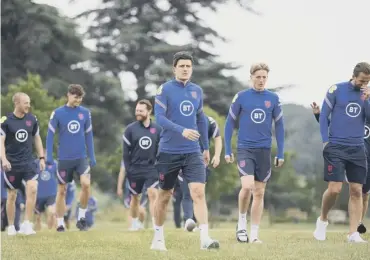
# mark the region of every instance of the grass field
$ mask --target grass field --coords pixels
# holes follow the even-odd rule
[[[135,232],[127,232],[127,224],[107,223],[100,223],[95,228],[85,232],[80,232],[74,229],[64,233],[45,230],[38,233],[34,236],[23,236],[9,237],[3,232],[2,237],[2,260],[35,259],[71,260],[76,259],[81,260],[91,257],[95,260],[133,259],[138,260],[172,259],[176,260],[189,259],[210,259],[214,260],[251,259],[272,259],[276,260],[283,259],[312,259],[316,260],[323,259],[327,260],[336,259],[370,259],[370,244],[350,244],[346,242],[346,226],[329,226],[328,240],[324,242],[315,241],[312,236],[314,226],[305,224],[277,225],[269,228],[262,226],[260,232],[260,238],[265,243],[261,244],[238,244],[235,239],[235,230],[231,225],[218,227],[209,231],[212,237],[219,240],[221,248],[217,251],[200,251],[199,232],[185,232],[181,229],[173,229],[171,224],[165,229],[167,252],[157,252],[149,250],[153,233],[151,229]],[[366,234],[364,238],[370,241],[370,235]]]

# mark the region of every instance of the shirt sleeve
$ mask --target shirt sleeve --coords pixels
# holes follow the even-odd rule
[[[274,104],[273,112],[273,116],[275,123],[275,132],[277,144],[277,149],[278,151],[277,156],[280,160],[284,158],[284,142],[285,136],[284,123],[283,112],[281,107],[281,103],[278,96],[277,96],[277,100],[275,106]]]
[[[7,122],[7,118],[8,117],[4,116],[0,119],[1,126],[0,133],[0,135],[5,137],[6,136],[8,131]]]
[[[39,135],[39,125],[36,115],[35,117],[35,122],[33,126],[32,135],[34,136]]]
[[[210,121],[209,128],[211,135],[212,138],[216,138],[216,137],[220,136],[220,132],[219,127],[217,123],[213,118],[209,117],[209,123]]]
[[[208,126],[207,119],[203,111],[203,93],[201,89],[200,96],[200,103],[197,112],[197,124],[200,136],[200,141],[204,150],[208,150],[209,149],[208,130]]]
[[[232,137],[235,126],[235,124],[239,116],[241,109],[241,105],[240,100],[239,93],[234,96],[234,97],[230,106],[228,115],[227,116],[225,126],[225,135],[224,139],[225,147],[225,155],[231,155],[232,151],[231,140],[232,142]]]
[[[329,141],[329,118],[336,103],[336,95],[337,85],[332,85],[327,92],[323,102],[322,107],[320,114],[319,120],[321,137],[322,137],[322,142],[324,143]]]
[[[124,167],[127,171],[130,168],[131,158],[132,140],[132,136],[131,129],[129,126],[125,131],[122,137],[123,139],[123,157]]]

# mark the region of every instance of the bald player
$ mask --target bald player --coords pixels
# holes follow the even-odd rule
[[[21,225],[19,234],[31,235],[36,233],[33,229],[32,223],[29,221],[32,219],[36,201],[37,185],[38,176],[33,156],[33,143],[34,141],[39,159],[39,166],[41,170],[45,170],[45,163],[43,147],[41,138],[39,134],[39,125],[36,117],[28,112],[31,106],[30,98],[26,93],[18,92],[13,97],[14,111],[1,118],[1,128],[0,132],[1,136],[1,157],[3,168],[5,172],[4,176],[5,186],[8,191],[8,197],[6,206],[8,219],[8,235],[16,235],[17,233],[14,225],[15,211],[15,203],[17,196],[17,190],[21,188],[23,179],[26,183],[26,207],[24,221]]]

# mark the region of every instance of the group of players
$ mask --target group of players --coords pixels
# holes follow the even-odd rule
[[[201,249],[219,248],[220,243],[209,236],[208,225],[208,211],[205,196],[205,186],[209,173],[209,162],[216,168],[220,162],[222,143],[217,146],[214,157],[210,160],[209,145],[210,137],[219,137],[218,125],[203,113],[203,89],[190,80],[193,70],[193,58],[188,52],[177,52],[173,58],[174,78],[161,85],[157,90],[154,107],[155,122],[150,119],[153,107],[149,100],[140,100],[135,107],[136,121],[127,126],[123,135],[123,156],[117,191],[121,196],[123,183],[126,175],[130,197],[131,230],[140,230],[144,224],[140,204],[140,193],[148,197],[154,232],[151,250],[166,250],[164,228],[168,204],[173,194],[173,189],[180,184],[182,194],[190,195],[191,211],[187,211],[185,218],[185,227],[192,230],[196,225],[194,219],[198,222]],[[241,189],[239,195],[239,218],[236,228],[236,240],[243,243],[262,243],[258,236],[259,225],[262,217],[266,185],[271,175],[271,158],[272,126],[274,122],[277,145],[277,152],[273,163],[276,168],[284,164],[284,126],[283,113],[278,95],[265,89],[270,69],[265,63],[253,64],[250,70],[252,87],[235,94],[225,124],[225,159],[228,164],[236,162],[241,181]],[[333,85],[327,92],[319,118],[321,135],[324,144],[323,153],[325,164],[325,180],[329,185],[323,196],[321,216],[317,220],[314,237],[319,240],[326,240],[327,215],[346,179],[349,183],[350,193],[349,209],[350,223],[349,242],[364,242],[357,229],[365,229],[361,223],[363,207],[362,188],[366,189],[367,161],[364,139],[365,121],[370,122],[370,92],[367,86],[370,79],[370,64],[363,62],[357,64],[349,81]],[[90,191],[90,167],[96,165],[90,111],[80,105],[85,92],[80,85],[70,85],[67,93],[68,103],[53,112],[50,119],[46,144],[46,165],[52,165],[53,145],[54,134],[59,130],[58,163],[57,178],[59,183],[56,200],[57,231],[64,231],[65,193],[66,184],[72,182],[74,171],[79,174],[82,189],[80,199],[77,226],[80,230],[86,230],[86,209]],[[45,161],[36,118],[28,112],[30,99],[23,94],[15,98],[16,110],[1,124],[3,145],[2,161],[8,194],[12,196],[23,178],[26,182],[26,214],[24,224],[26,231],[29,224],[29,212],[33,205],[29,198],[36,193],[37,176],[31,163],[32,139],[35,139],[41,171],[45,169]],[[235,161],[231,145],[232,135],[238,121],[237,157]],[[247,213],[252,195],[250,234],[247,231]]]
[[[85,92],[80,85],[70,85],[67,94],[68,99],[67,104],[54,110],[50,118],[46,142],[46,149],[44,149],[39,132],[39,126],[36,116],[30,113],[30,98],[26,93],[18,92],[13,97],[14,111],[1,118],[1,158],[2,192],[6,187],[7,191],[2,198],[2,217],[8,221],[2,225],[3,229],[7,226],[8,235],[15,235],[19,233],[26,235],[31,235],[41,228],[41,218],[40,214],[46,211],[48,228],[56,227],[57,231],[61,232],[68,228],[71,217],[75,186],[73,176],[75,170],[80,176],[81,190],[77,213],[77,229],[88,230],[94,224],[94,213],[97,207],[97,200],[90,195],[90,166],[96,165],[95,159],[90,111],[80,105]],[[23,195],[25,202],[24,222],[19,224],[20,214],[17,199],[18,195]],[[53,151],[54,135],[56,130],[59,130],[58,163],[53,158]],[[33,142],[38,153],[38,159],[33,159]],[[34,212],[36,213],[36,226],[32,223]],[[89,163],[86,158],[86,145],[90,161]]]

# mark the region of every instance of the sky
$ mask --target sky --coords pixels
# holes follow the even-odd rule
[[[270,67],[268,88],[273,88],[283,84],[295,84],[295,88],[283,91],[279,94],[283,103],[294,103],[308,106],[313,100],[321,104],[328,88],[336,83],[348,80],[356,63],[363,61],[370,62],[370,35],[369,31],[370,13],[370,0],[255,0],[252,6],[263,14],[259,16],[252,14],[244,10],[232,0],[227,4],[218,9],[218,13],[202,10],[198,11],[204,22],[229,40],[225,43],[217,42],[212,52],[219,54],[222,61],[235,63],[242,67],[233,74],[240,80],[246,83],[249,79],[249,67],[256,62],[266,62]],[[57,7],[61,13],[67,16],[72,16],[85,10],[100,6],[101,0],[75,0],[74,4],[69,4],[70,0],[35,0],[34,2],[43,3]],[[188,41],[187,34],[180,35],[169,35],[168,39],[172,44]],[[136,84],[127,74],[124,80],[126,86]],[[86,27],[87,23],[81,23],[81,28]]]

